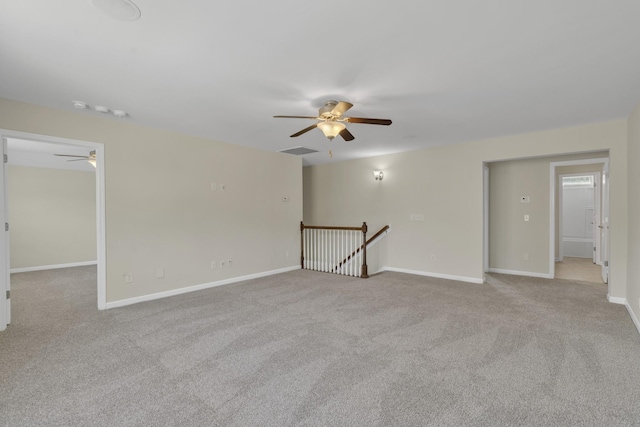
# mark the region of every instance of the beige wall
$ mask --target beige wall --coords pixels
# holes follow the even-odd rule
[[[9,220],[11,224],[10,253],[11,268],[14,269],[96,261],[96,198],[95,173],[65,170],[19,166],[8,166],[8,184]]]
[[[124,121],[99,117],[86,112],[74,113],[0,99],[0,128],[102,143],[105,148],[107,298],[109,302],[285,268],[297,265],[299,258],[299,222],[302,218],[302,166],[299,158],[131,124]],[[232,267],[211,269],[213,260],[233,260]],[[129,284],[124,281],[124,273],[133,273],[134,282]],[[155,272],[164,267],[166,277],[158,279]],[[211,192],[211,183],[216,183],[218,190]],[[226,191],[219,191],[219,184],[226,184]],[[280,200],[286,195],[291,199],[285,203]]]
[[[526,159],[489,163],[490,173],[490,234],[489,239],[490,245],[489,268],[539,274],[549,274],[550,181],[550,163],[554,162],[608,157],[607,151],[574,155],[538,157]],[[559,167],[560,173],[569,173],[594,169],[593,165]],[[530,196],[530,203],[520,203],[520,196]],[[558,219],[558,195],[556,190],[556,222]],[[524,214],[529,215],[530,221],[524,222]],[[558,246],[556,233],[554,258]],[[529,260],[525,260],[525,253],[529,254]]]
[[[628,305],[635,315],[636,319],[640,319],[640,107],[639,105],[629,118],[628,123],[628,155],[627,159],[629,167],[629,184],[628,188],[629,210],[629,222],[628,233],[629,239],[628,250],[629,262],[627,290],[627,299]]]
[[[611,218],[613,223],[611,233],[611,261],[612,296],[625,295],[627,260],[627,240],[626,236],[627,206],[626,121],[620,120],[571,128],[526,134],[426,149],[412,152],[381,156],[304,168],[304,220],[311,225],[351,225],[366,220],[373,230],[388,223],[393,227],[388,239],[387,266],[453,276],[461,276],[476,280],[483,278],[483,163],[530,157],[609,150],[611,162]],[[376,168],[385,172],[384,181],[374,181],[372,173]],[[410,221],[410,214],[424,214],[424,222]],[[546,240],[547,254],[549,250],[549,229],[541,239]],[[436,261],[431,261],[431,255],[436,255]],[[518,266],[506,265],[510,270]],[[531,193],[532,197],[545,197]],[[547,195],[549,186],[547,174]]]

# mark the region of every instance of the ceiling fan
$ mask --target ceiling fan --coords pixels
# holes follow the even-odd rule
[[[69,162],[76,161],[81,161],[85,160],[89,162],[95,169],[96,167],[96,151],[94,150],[90,152],[88,156],[71,155],[61,154],[54,154],[55,156],[68,157],[75,157],[75,159],[66,160]]]
[[[319,122],[289,136],[292,137],[297,137],[315,128],[320,128],[326,137],[330,140],[339,135],[346,141],[351,141],[355,138],[346,127],[345,123],[353,123],[383,125],[389,126],[393,121],[386,119],[362,118],[354,117],[345,117],[342,115],[354,105],[344,101],[339,101],[329,100],[319,110],[318,116],[286,116],[282,115],[272,116],[275,118],[302,118],[319,120]]]

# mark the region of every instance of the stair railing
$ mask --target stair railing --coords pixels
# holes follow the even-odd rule
[[[301,235],[301,268],[306,269],[364,278],[369,278],[366,260],[366,235],[368,228],[365,222],[359,227],[311,226],[307,226],[301,221],[300,225]]]

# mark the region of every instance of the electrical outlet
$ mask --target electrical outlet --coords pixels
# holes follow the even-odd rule
[[[220,267],[223,268],[227,267],[227,261],[220,261]]]
[[[215,269],[217,268],[216,261],[211,261],[211,269]]]
[[[436,261],[436,256],[437,255],[433,254],[431,256],[431,261]]]
[[[125,283],[133,283],[133,274],[131,273],[126,273],[124,276]]]
[[[219,187],[220,191],[225,191],[226,189],[226,184],[220,184]]]
[[[524,221],[527,222],[530,220],[530,216],[527,214],[525,214],[524,217]]]

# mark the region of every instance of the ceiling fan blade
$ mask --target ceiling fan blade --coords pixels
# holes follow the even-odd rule
[[[388,119],[363,118],[350,117],[344,119],[346,122],[351,123],[371,124],[380,125],[387,125],[387,126],[392,124],[392,121]]]
[[[289,116],[281,115],[272,116],[275,118],[296,118],[313,119],[319,119],[318,117],[306,116]]]
[[[54,154],[55,156],[72,157],[77,157],[86,158],[84,159],[88,158],[87,156],[73,155],[56,154]]]
[[[355,139],[355,137],[349,132],[347,128],[345,128],[338,134],[346,141],[351,141]]]
[[[352,107],[353,107],[353,104],[347,102],[341,101],[342,102],[338,102],[331,112],[331,114],[337,117],[341,116],[348,110]]]
[[[298,132],[291,135],[289,136],[292,137],[297,137],[317,127],[317,124],[314,124]]]
[[[87,158],[83,158],[79,159],[75,159],[67,160],[67,162],[81,161],[85,161],[89,159]]]

